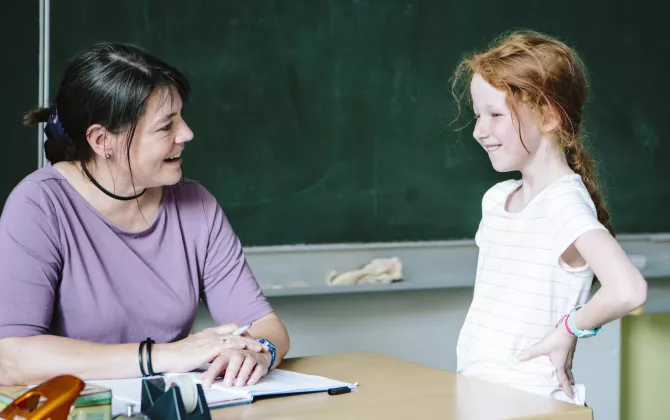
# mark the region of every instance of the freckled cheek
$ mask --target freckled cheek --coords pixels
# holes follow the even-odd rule
[[[496,131],[499,141],[505,144],[506,147],[514,147],[518,145],[521,146],[519,134],[515,127],[511,124],[498,123],[496,127]]]
[[[493,118],[489,126],[490,133],[499,141],[505,144],[509,137],[509,131],[505,125]]]

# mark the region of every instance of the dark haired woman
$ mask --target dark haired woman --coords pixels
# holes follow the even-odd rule
[[[194,135],[181,115],[189,94],[189,83],[178,70],[137,48],[126,44],[102,43],[76,57],[66,70],[51,108],[32,111],[24,118],[27,124],[45,122],[47,166],[32,173],[17,185],[7,200],[0,222],[0,384],[33,384],[64,373],[86,379],[128,378],[162,372],[185,372],[211,362],[202,380],[207,386],[221,373],[228,385],[254,384],[270,369],[278,365],[290,347],[287,331],[265,298],[246,261],[240,242],[214,197],[196,181],[182,180],[181,153]],[[200,299],[206,303],[218,327],[190,335]],[[238,334],[238,326],[252,324],[246,333]]]

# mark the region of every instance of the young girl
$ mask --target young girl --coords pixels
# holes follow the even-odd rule
[[[579,134],[588,90],[584,67],[576,53],[562,42],[534,32],[517,32],[503,38],[487,50],[470,55],[458,65],[453,82],[455,96],[459,99],[468,87],[476,120],[473,135],[487,154],[495,170],[501,172],[520,171],[521,177],[496,184],[485,193],[482,202],[482,217],[475,239],[480,251],[473,299],[458,340],[458,373],[584,405],[584,387],[573,383],[571,376],[572,356],[577,339],[594,336],[602,325],[621,317],[642,305],[646,298],[646,282],[614,238],[607,211],[599,193],[592,162]],[[602,286],[587,303],[594,275]]]

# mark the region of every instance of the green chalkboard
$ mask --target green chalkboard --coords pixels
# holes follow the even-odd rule
[[[37,0],[24,0],[12,3],[11,8],[0,13],[0,37],[3,41],[3,58],[0,65],[0,79],[3,85],[0,106],[0,125],[2,132],[3,153],[5,157],[3,164],[3,175],[0,179],[0,209],[10,192],[19,181],[38,167],[37,144],[38,128],[22,126],[22,118],[25,112],[38,106],[39,73],[39,4]]]
[[[193,83],[193,97],[185,115],[196,135],[184,154],[186,175],[203,183],[217,197],[245,245],[426,240],[472,238],[480,217],[480,197],[491,184],[515,174],[495,174],[484,152],[472,141],[470,126],[459,134],[448,124],[454,116],[454,106],[447,87],[450,73],[463,53],[483,45],[499,33],[519,26],[559,35],[580,51],[592,75],[593,97],[586,116],[586,128],[600,162],[615,228],[620,232],[670,231],[670,219],[664,213],[670,206],[670,148],[665,127],[669,94],[665,63],[670,55],[665,29],[652,23],[657,13],[653,8],[616,0],[603,9],[602,2],[566,1],[551,7],[544,2],[376,0],[247,0],[231,1],[209,0],[119,0],[112,2],[61,0],[52,4],[52,83],[56,83],[68,57],[100,40],[134,42],[181,68]]]

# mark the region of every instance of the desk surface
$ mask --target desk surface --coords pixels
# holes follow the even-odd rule
[[[591,409],[464,377],[447,371],[439,370],[377,354],[364,352],[286,359],[281,364],[282,369],[323,376],[352,383],[359,382],[359,388],[347,394],[333,396],[323,393],[289,396],[260,400],[248,405],[212,410],[213,420],[293,419],[297,420],[330,419],[389,419],[438,418],[444,420],[482,420],[505,419],[544,420],[593,420]]]

